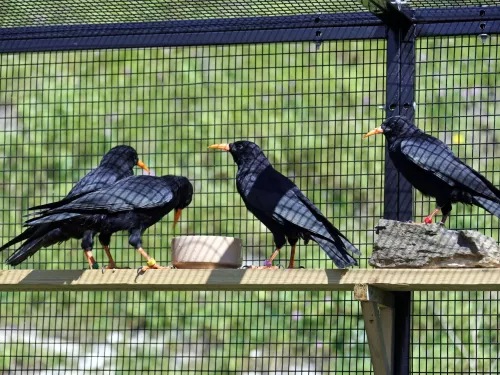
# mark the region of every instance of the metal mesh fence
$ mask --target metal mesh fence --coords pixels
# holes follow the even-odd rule
[[[4,15],[0,21],[0,27],[56,26],[61,25],[109,24],[182,20],[192,20],[284,16],[289,16],[311,14],[330,14],[348,12],[361,12],[366,9],[359,3],[352,0],[339,2],[311,1],[307,2],[287,1],[278,2],[266,0],[238,1],[219,0],[213,1],[195,1],[183,2],[159,0],[149,0],[138,2],[129,2],[118,0],[94,0],[83,2],[72,0],[66,0],[55,2],[43,0],[37,0],[26,2],[11,1],[11,4],[7,3],[4,9]]]
[[[496,186],[500,186],[500,180],[497,172],[500,168],[497,131],[500,114],[497,103],[499,91],[498,72],[499,57],[498,52],[499,40],[497,35],[490,35],[484,40],[477,36],[444,37],[422,38],[417,41],[417,101],[416,122],[420,128],[447,143],[457,156],[487,177]],[[414,373],[455,373],[459,372],[476,373],[493,373],[498,371],[498,292],[415,292],[413,296],[413,325],[412,330],[413,352],[412,368]],[[455,204],[446,225],[451,229],[473,229],[498,240],[498,219],[487,212],[474,206]],[[435,208],[435,201],[414,192],[414,209],[416,220],[420,220]]]
[[[176,374],[273,374],[277,373],[302,374],[370,373],[371,366],[359,306],[346,293],[330,292],[221,292],[215,293],[193,292],[49,292],[19,293],[0,293],[2,321],[0,328],[1,368],[6,373],[45,373],[112,374],[153,373]]]
[[[194,201],[184,212],[178,234],[230,235],[242,238],[245,245],[245,264],[262,262],[274,248],[271,234],[246,209],[235,187],[236,166],[230,155],[207,150],[207,146],[216,143],[247,139],[259,144],[276,169],[294,180],[301,189],[342,232],[362,250],[364,265],[373,240],[373,227],[382,215],[381,209],[383,182],[383,139],[362,147],[361,136],[371,125],[382,121],[383,113],[378,107],[383,104],[385,43],[381,41],[325,42],[318,49],[314,43],[297,43],[153,49],[65,52],[13,55],[1,55],[4,120],[3,144],[5,193],[2,201],[3,241],[22,230],[20,224],[28,207],[63,198],[77,180],[98,164],[103,154],[114,145],[125,143],[133,146],[156,175],[177,174],[187,176],[194,184]],[[86,263],[76,243],[68,242],[59,247],[44,249],[23,263],[21,267],[54,269],[86,267]],[[165,220],[145,233],[145,244],[159,262],[168,263],[171,255],[166,250],[174,233]],[[331,262],[316,245],[299,246],[298,264],[307,267],[331,267]],[[140,260],[123,236],[114,235],[118,263],[133,266]],[[287,259],[289,249],[285,248],[277,261]]]
[[[381,40],[326,41],[319,38],[313,42],[266,43],[0,54],[0,66],[1,238],[3,243],[21,231],[27,207],[63,198],[77,180],[98,165],[103,154],[115,145],[130,144],[156,175],[175,174],[187,176],[194,184],[194,200],[184,212],[177,230],[173,231],[171,214],[143,235],[144,248],[162,265],[170,263],[170,241],[175,235],[197,234],[234,236],[243,239],[245,264],[261,264],[275,250],[272,235],[245,207],[235,187],[236,167],[230,155],[206,149],[214,143],[245,139],[258,143],[276,169],[288,176],[361,251],[360,267],[366,267],[374,241],[373,227],[383,215],[384,163],[384,137],[361,141],[361,136],[384,119],[387,41]],[[5,373],[44,373],[295,374],[373,373],[358,301],[345,292],[103,292],[30,292],[0,293],[0,369]],[[499,187],[497,146],[498,35],[417,38],[416,125],[446,142],[457,155]],[[412,372],[422,374],[459,372],[498,373],[498,294],[493,292],[414,292],[412,303]],[[11,2],[3,10],[0,26],[7,38],[11,28],[24,27],[131,23],[326,14],[332,19],[360,12],[359,18],[370,24],[373,17],[357,2],[226,2],[79,2],[67,1],[57,3],[45,1]],[[30,269],[84,269],[88,267],[78,241],[73,240],[38,252],[18,267]],[[499,239],[497,219],[478,208],[456,204],[446,225],[452,229],[470,228]],[[144,260],[129,246],[126,234],[115,234],[110,247],[119,266],[138,267]],[[296,261],[299,266],[329,268],[334,264],[316,244],[299,244]],[[402,9],[418,8],[493,5],[496,3],[407,1]],[[419,220],[432,211],[436,203],[414,192],[414,219]],[[276,262],[285,266],[291,252],[288,245],[281,250]],[[104,253],[97,244],[94,253],[99,263],[105,263]],[[13,249],[1,254],[3,261]]]
[[[383,119],[385,60],[385,40],[312,43],[298,43],[9,54],[0,55],[3,155],[2,238],[4,242],[21,231],[21,223],[27,207],[63,198],[77,180],[98,164],[103,154],[114,145],[131,144],[156,175],[177,174],[187,176],[194,184],[194,200],[184,212],[177,232],[172,232],[172,217],[166,218],[143,235],[144,248],[162,265],[170,262],[169,244],[174,235],[189,234],[227,235],[242,238],[244,245],[244,264],[261,264],[275,249],[271,233],[246,209],[234,186],[236,167],[230,155],[206,149],[210,144],[247,138],[259,144],[276,168],[291,179],[362,252],[361,266],[365,267],[374,239],[373,227],[383,214],[383,138],[362,146],[361,135]],[[24,371],[122,372],[207,373],[367,373],[372,370],[359,307],[348,293],[273,293],[269,292],[153,293],[2,293],[1,298],[3,309],[3,371]],[[38,252],[18,268],[55,269],[83,269],[88,267],[78,240],[73,240]],[[113,235],[111,249],[119,266],[136,267],[144,262],[128,243],[128,235]],[[296,258],[299,266],[332,268],[333,264],[317,245],[300,245]],[[290,250],[286,245],[276,262],[286,265]],[[99,263],[104,263],[104,253],[97,244],[94,253]]]

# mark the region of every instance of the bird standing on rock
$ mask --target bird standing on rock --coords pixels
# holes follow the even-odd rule
[[[274,169],[258,145],[248,141],[240,141],[229,144],[215,144],[208,148],[229,151],[238,167],[236,178],[237,189],[248,209],[273,233],[276,249],[270,258],[265,263],[264,268],[273,268],[272,263],[287,239],[292,248],[289,267],[293,269],[296,244],[300,237],[307,244],[310,239],[318,243],[339,268],[343,268],[357,264],[356,260],[349,254],[347,250],[355,254],[360,254],[359,250],[348,241],[323,215],[292,181]]]
[[[94,268],[94,261],[88,254],[92,249],[94,236],[99,232],[99,240],[104,246],[108,246],[112,235],[116,232],[125,230],[129,232],[129,243],[138,250],[147,261],[147,267],[142,267],[142,271],[152,268],[163,268],[156,264],[155,260],[146,253],[142,247],[141,236],[145,230],[154,224],[171,211],[175,209],[174,227],[180,217],[182,210],[189,205],[192,199],[193,187],[187,178],[179,176],[165,176],[159,177],[143,175],[129,177],[118,182],[111,186],[82,196],[62,206],[43,212],[41,216],[27,221],[25,225],[35,229],[49,225],[58,229],[49,232],[44,238],[50,238],[53,243],[67,239],[60,236],[61,230],[71,233],[74,238],[82,238],[82,247],[86,254],[90,267]]]
[[[84,195],[114,184],[114,183],[127,177],[133,176],[133,167],[136,165],[149,172],[148,168],[139,158],[135,149],[129,146],[121,145],[113,148],[104,155],[98,167],[90,172],[84,177],[78,181],[65,198],[59,201],[33,207],[29,210],[44,210],[57,208],[69,203],[75,199]],[[65,226],[59,227],[52,225],[30,227],[13,239],[0,247],[1,251],[19,242],[26,240],[24,244],[12,255],[7,260],[7,264],[15,266],[24,261],[27,257],[31,256],[42,247],[48,247],[58,242],[62,242],[72,238],[81,238],[81,231],[74,228],[69,228]],[[110,263],[111,269],[116,267],[108,246],[103,246]],[[96,267],[98,267],[91,252],[85,254],[92,259],[92,264]]]
[[[442,216],[441,225],[445,223],[452,209],[452,203],[474,204],[485,209],[500,218],[500,191],[482,175],[464,163],[440,140],[423,132],[406,118],[401,116],[394,116],[389,118],[379,127],[365,134],[364,138],[377,134],[384,134],[388,143],[390,157],[395,167],[411,184],[425,195],[436,198],[437,208],[425,218],[424,223],[431,224],[434,216],[441,210]]]

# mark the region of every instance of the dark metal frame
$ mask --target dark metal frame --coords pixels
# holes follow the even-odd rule
[[[414,119],[415,98],[415,41],[419,36],[475,35],[483,38],[492,33],[500,33],[500,7],[494,6],[487,7],[437,8],[420,8],[410,9],[387,0],[358,0],[370,11],[358,13],[227,19],[120,24],[55,26],[0,29],[0,53],[11,52],[38,52],[42,51],[117,48],[256,43],[299,41],[316,41],[356,39],[387,39],[387,87],[386,106],[387,116],[399,114]],[[394,353],[393,374],[410,374],[410,338],[411,292],[394,293],[395,300]],[[396,170],[386,156],[385,182],[385,218],[409,221],[412,217],[412,187]]]

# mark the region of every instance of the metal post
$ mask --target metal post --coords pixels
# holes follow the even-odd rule
[[[387,85],[386,108],[387,116],[402,115],[414,122],[415,113],[415,45],[414,26],[405,26],[399,27],[392,27],[388,28],[387,51]],[[412,219],[413,198],[411,185],[395,168],[388,154],[388,150],[386,146],[385,169],[385,197],[384,218],[389,219],[407,221]],[[405,375],[410,373],[410,364],[411,292],[399,292],[395,294],[394,344],[394,348],[392,370],[392,374]]]
[[[406,375],[410,374],[410,365],[411,341],[410,337],[411,331],[411,292],[393,292],[394,298],[394,325],[393,329],[394,335],[392,374],[402,375]]]
[[[387,49],[386,113],[388,117],[396,115],[402,115],[414,122],[415,84],[415,47],[414,26],[406,27],[388,27]],[[388,154],[388,150],[386,147],[385,168],[384,218],[394,220],[407,221],[412,219],[412,211],[413,205],[412,188],[408,181],[396,170]]]

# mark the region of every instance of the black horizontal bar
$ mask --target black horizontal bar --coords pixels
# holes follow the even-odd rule
[[[418,8],[412,9],[412,21],[416,23],[450,22],[459,21],[477,21],[500,20],[500,6],[475,6],[473,7],[436,8]]]
[[[438,23],[418,24],[416,26],[416,36],[419,37],[431,36],[472,35],[478,35],[500,34],[500,20],[491,20],[487,21],[470,21]]]
[[[369,12],[352,12],[343,14],[314,14],[306,15],[218,19],[194,20],[182,20],[174,21],[102,24],[61,25],[57,26],[52,25],[44,26],[13,28],[0,28],[0,39],[14,39],[72,37],[131,35],[185,33],[194,33],[261,30],[277,29],[308,28],[346,26],[381,25],[380,21]]]
[[[114,48],[133,48],[204,45],[239,44],[304,41],[319,42],[328,40],[379,39],[385,38],[386,32],[385,26],[351,26],[347,27],[332,27],[300,28],[268,30],[234,31],[216,32],[182,33],[139,34],[121,35],[87,36],[64,38],[37,38],[0,40],[0,52],[34,52],[68,50],[103,49]]]

